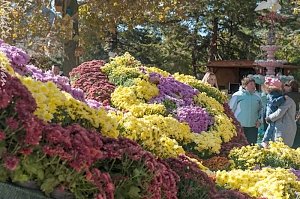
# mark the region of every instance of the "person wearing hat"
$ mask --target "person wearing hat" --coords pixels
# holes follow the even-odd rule
[[[275,112],[278,108],[278,107],[284,103],[286,99],[285,97],[282,93],[282,84],[280,80],[276,78],[268,77],[266,77],[264,85],[268,94],[267,93],[266,113],[266,117]],[[268,125],[263,138],[261,144],[263,147],[267,147],[269,141],[274,141],[275,122],[269,121],[267,121]]]
[[[243,128],[246,137],[249,144],[253,144],[257,143],[258,132],[258,128],[262,122],[261,118],[262,112],[261,114],[262,108],[262,102],[260,97],[256,90],[255,80],[249,77],[245,77],[242,81],[242,85],[239,91],[235,92],[229,102],[229,105],[235,116],[240,123]]]
[[[290,147],[292,146],[295,138],[297,128],[295,119],[296,111],[296,105],[292,98],[286,95],[282,98],[282,84],[278,78],[267,78],[265,83],[269,97],[269,99],[277,99],[277,101],[269,100],[267,107],[267,111],[266,120],[269,125],[270,129],[266,133],[263,139],[266,142],[270,140],[270,133],[273,133],[271,140],[277,140],[278,138],[282,138],[283,142]],[[276,109],[276,104],[276,102],[278,106]],[[273,101],[275,104],[272,104]]]

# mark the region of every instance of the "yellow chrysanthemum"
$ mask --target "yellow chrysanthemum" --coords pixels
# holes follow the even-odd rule
[[[41,119],[49,122],[54,119],[54,114],[56,119],[62,121],[65,119],[64,115],[60,115],[59,109],[63,109],[68,115],[71,119],[76,120],[87,121],[95,128],[101,129],[101,133],[106,136],[117,138],[120,132],[117,129],[117,121],[114,119],[108,116],[107,112],[102,108],[98,110],[90,108],[88,105],[75,99],[68,93],[60,91],[57,87],[53,82],[48,82],[44,83],[42,82],[36,81],[29,77],[23,77],[19,76],[19,78],[32,94],[35,99],[37,104],[37,108],[35,114]]]
[[[245,170],[247,171],[239,170],[233,170],[228,172],[224,171],[218,171],[216,175],[216,180],[217,184],[226,188],[231,189],[236,189],[240,191],[248,194],[254,197],[262,197],[278,199],[284,199],[295,198],[295,192],[300,192],[300,182],[298,181],[296,176],[287,169],[279,168],[274,169],[270,168],[264,168],[261,170]]]
[[[163,76],[163,77],[167,77],[171,75],[171,74],[158,68],[154,67],[147,67],[146,70],[148,73],[157,73]]]
[[[15,74],[14,70],[11,66],[8,59],[5,54],[0,51],[0,68],[4,70],[10,74],[10,75],[15,76]]]
[[[130,113],[124,114],[123,121],[120,121],[121,125],[124,129],[121,133],[121,135],[130,139],[135,140],[148,150],[151,151],[160,157],[174,157],[174,153],[178,155],[185,153],[181,146],[179,146],[177,142],[186,143],[191,141],[191,135],[189,126],[186,124],[178,122],[179,121],[172,117],[165,117],[161,115],[147,115],[142,118],[138,118],[134,116]],[[171,149],[175,151],[171,151]]]
[[[261,166],[279,166],[287,168],[293,167],[294,168],[300,168],[300,150],[296,150],[291,148],[286,145],[281,141],[271,142],[270,143],[268,148],[261,148],[257,145],[251,146],[246,146],[236,149],[231,150],[229,157],[233,160],[232,168],[241,168],[243,169],[246,168],[252,169],[258,165]]]

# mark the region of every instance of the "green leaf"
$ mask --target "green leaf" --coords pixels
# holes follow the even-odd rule
[[[14,177],[13,181],[20,182],[26,182],[30,180],[29,176],[25,174],[21,174],[21,175],[14,176]]]
[[[45,177],[44,172],[42,169],[39,169],[37,173],[38,179],[42,181],[42,179],[43,181]]]
[[[124,194],[120,192],[116,192],[115,194],[115,198],[118,199],[124,199],[124,195],[123,197]]]
[[[0,164],[0,182],[5,182],[7,180],[8,176],[7,170],[2,166]]]
[[[136,167],[133,171],[134,176],[139,176],[141,173]]]
[[[60,182],[65,181],[65,176],[63,175],[59,175],[58,177],[59,181],[62,181]]]
[[[15,182],[25,182],[30,180],[30,177],[28,175],[24,174],[24,172],[19,168],[13,172],[12,175],[12,181]]]
[[[129,190],[128,194],[130,197],[131,198],[140,198],[140,193],[139,195],[140,190],[141,189],[135,186],[131,186]]]
[[[4,142],[0,141],[0,157],[1,157],[3,153],[7,150],[5,146],[5,142],[3,141]]]
[[[28,172],[30,174],[37,174],[38,172],[38,166],[37,164],[33,164],[27,161],[23,161],[23,167],[27,173]]]
[[[46,193],[51,193],[54,189],[56,187],[59,185],[59,181],[55,178],[49,178],[47,179],[43,182],[41,186],[41,190]]]

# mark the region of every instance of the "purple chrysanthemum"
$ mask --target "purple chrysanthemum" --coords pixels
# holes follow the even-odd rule
[[[178,108],[176,112],[177,112],[176,116],[180,122],[187,122],[189,125],[192,131],[196,133],[199,133],[203,131],[207,131],[208,127],[213,124],[212,117],[208,114],[204,108],[198,107],[194,107],[188,106],[190,107],[182,107]]]

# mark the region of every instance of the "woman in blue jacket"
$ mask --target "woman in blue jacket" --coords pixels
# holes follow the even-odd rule
[[[257,143],[258,129],[261,123],[261,115],[262,115],[261,111],[263,110],[262,103],[261,99],[259,95],[256,91],[255,80],[246,76],[242,81],[242,85],[241,89],[233,94],[230,100],[229,105],[238,121],[240,122],[243,129],[246,137],[249,144],[253,144]]]

